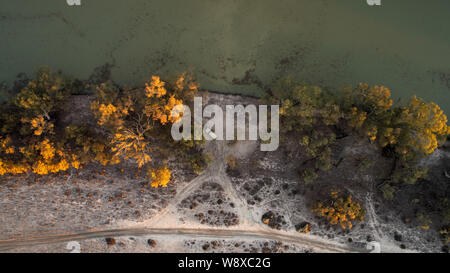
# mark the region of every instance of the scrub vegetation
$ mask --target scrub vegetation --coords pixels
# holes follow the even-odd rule
[[[204,151],[203,141],[174,141],[170,135],[171,125],[182,117],[169,115],[173,107],[182,104],[191,105],[199,90],[199,85],[190,73],[183,73],[164,80],[158,76],[152,76],[145,85],[137,88],[124,87],[108,81],[87,86],[91,91],[88,111],[93,122],[66,118],[70,109],[70,98],[80,92],[80,82],[46,68],[41,68],[14,93],[9,90],[9,99],[1,103],[0,114],[0,176],[40,176],[65,174],[93,166],[121,165],[130,164],[147,175],[146,185],[156,188],[165,187],[174,182],[173,173],[178,168],[187,168],[197,175],[207,167],[211,159]],[[300,84],[286,77],[273,86],[262,99],[263,104],[280,104],[280,130],[281,146],[290,162],[297,166],[293,176],[295,185],[316,186],[315,181],[341,163],[335,156],[341,139],[351,136],[365,144],[385,159],[392,163],[386,176],[374,178],[374,187],[386,202],[395,202],[398,188],[406,187],[419,187],[417,181],[426,181],[428,169],[423,161],[445,142],[450,132],[447,118],[438,105],[415,96],[403,105],[394,105],[390,90],[383,86],[372,86],[362,83],[353,88],[344,88],[340,90],[325,90],[317,86]],[[317,202],[308,203],[308,212],[316,217],[326,219],[328,223],[349,230],[364,220],[365,211],[372,212],[369,208],[364,208],[363,199],[366,193],[358,189],[350,191],[336,187],[329,196],[318,195],[308,199],[315,202],[314,197],[320,197]],[[415,221],[420,229],[437,231],[445,245],[449,243],[450,206],[448,200],[424,200],[414,199],[411,206],[428,204],[431,209],[414,211]],[[258,158],[253,165],[246,165],[239,156],[226,155],[227,174],[236,179],[245,171],[252,172],[254,168],[270,172],[270,163]],[[268,179],[273,173],[254,183],[245,177],[243,189],[253,195],[256,201],[247,201],[249,207],[265,198],[259,196],[262,188],[275,187],[276,180]],[[274,211],[263,213],[262,222],[276,229],[282,229],[286,219],[276,211],[274,206]],[[375,166],[380,158],[357,157],[354,171],[363,173]],[[304,233],[314,231],[312,224],[302,219],[297,231]],[[217,212],[207,210],[197,216],[200,221],[207,214],[212,220]],[[325,192],[340,184],[336,181],[321,179],[330,185]],[[287,189],[287,184],[274,189],[274,197]],[[191,198],[193,205],[200,198],[209,199],[200,194]],[[439,220],[428,212],[439,211]],[[219,211],[219,215],[229,216],[225,210]],[[292,196],[298,195],[298,189],[293,189]],[[447,190],[443,190],[443,195],[448,197]],[[221,206],[223,197],[216,202]]]
[[[323,91],[320,87],[297,84],[290,78],[285,78],[273,87],[265,97],[263,101],[273,104],[280,104],[280,111],[282,138],[294,135],[297,142],[289,153],[292,157],[299,153],[305,153],[311,158],[303,163],[300,173],[302,180],[307,183],[313,182],[317,177],[319,172],[329,170],[335,163],[331,157],[332,144],[338,139],[353,134],[365,139],[382,150],[385,155],[395,158],[395,162],[391,176],[387,179],[392,183],[413,183],[426,176],[427,170],[418,164],[421,159],[429,155],[445,142],[450,130],[447,124],[447,118],[438,105],[432,102],[428,103],[422,99],[415,96],[404,106],[394,106],[389,88],[381,86],[370,86],[365,83],[361,83],[355,88],[346,88],[333,93]]]
[[[166,186],[172,177],[167,165],[170,156],[193,166],[198,173],[207,164],[201,153],[200,143],[191,141],[173,142],[170,136],[170,125],[177,119],[170,116],[170,110],[177,104],[189,104],[198,89],[198,85],[189,74],[184,73],[167,82],[162,81],[158,76],[152,76],[151,81],[142,88],[132,89],[122,88],[110,82],[103,83],[94,87],[95,98],[90,106],[99,126],[92,128],[82,123],[72,124],[64,124],[63,119],[65,104],[75,86],[73,81],[59,73],[55,73],[46,68],[41,68],[19,93],[3,103],[0,112],[0,175],[34,174],[39,175],[57,174],[72,169],[80,169],[90,163],[96,163],[104,166],[118,164],[124,161],[133,161],[139,168],[147,166],[148,177],[152,187]]]
[[[266,104],[280,104],[281,134],[281,145],[294,163],[297,158],[303,158],[298,164],[299,179],[306,184],[313,183],[319,176],[341,163],[333,157],[337,144],[337,140],[350,136],[356,137],[367,143],[367,148],[372,148],[392,163],[391,169],[386,176],[376,178],[375,186],[386,200],[396,200],[396,190],[410,184],[414,184],[419,180],[427,182],[428,167],[422,162],[447,140],[450,130],[446,116],[437,104],[414,96],[404,105],[394,105],[390,90],[383,86],[370,86],[366,83],[361,83],[354,88],[344,88],[340,90],[325,91],[319,87],[300,84],[289,78],[281,80],[269,90],[263,100]],[[363,220],[364,210],[360,204],[352,199],[352,196],[338,197],[335,191],[330,198],[314,203],[311,210],[319,216],[324,217],[333,225],[339,224],[343,229],[351,229],[354,225],[354,220]],[[443,242],[448,245],[448,212],[440,203],[428,207],[426,211],[417,213],[415,221],[418,227],[424,230],[430,229],[432,221],[428,213],[439,214],[437,226],[443,226],[440,231]],[[374,164],[369,158],[360,158],[355,168],[356,172],[363,173]],[[423,199],[424,203],[434,203]]]

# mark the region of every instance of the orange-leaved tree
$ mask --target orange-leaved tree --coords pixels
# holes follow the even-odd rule
[[[125,88],[121,89],[110,82],[102,84],[96,88],[96,97],[91,106],[99,124],[110,135],[112,150],[117,158],[130,159],[137,163],[139,168],[152,161],[155,156],[160,160],[153,165],[163,166],[161,162],[166,160],[163,150],[165,144],[170,143],[170,125],[175,122],[182,116],[172,118],[171,111],[175,106],[191,102],[199,87],[190,74],[184,73],[172,80],[164,81],[158,76],[152,76],[150,81],[146,83],[144,88],[129,89]],[[165,166],[156,171],[150,165],[148,173],[152,181],[151,185],[155,187],[167,185],[170,179],[170,172]]]

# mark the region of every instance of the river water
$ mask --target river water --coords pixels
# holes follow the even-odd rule
[[[141,84],[153,74],[167,75],[192,69],[203,88],[215,91],[258,95],[277,78],[289,75],[302,81],[330,88],[356,84],[361,81],[385,85],[391,89],[394,97],[404,102],[414,94],[436,102],[450,115],[450,0],[381,0],[382,6],[369,6],[365,0],[105,0],[81,0],[81,6],[68,6],[65,0],[0,0],[0,80],[11,86],[17,74],[23,72],[29,74],[38,66],[50,66],[78,78],[88,78],[95,69],[106,64],[111,65],[111,77],[117,82],[131,86]]]

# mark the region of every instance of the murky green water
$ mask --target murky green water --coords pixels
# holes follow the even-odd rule
[[[10,84],[19,72],[31,73],[38,66],[47,65],[80,78],[87,78],[95,68],[108,63],[112,64],[112,78],[120,83],[132,85],[140,84],[153,73],[169,74],[184,71],[192,67],[202,86],[210,90],[258,95],[264,86],[281,76],[288,75],[316,84],[333,87],[365,81],[390,87],[394,96],[406,101],[413,93],[436,102],[450,114],[450,0],[382,0],[382,7],[369,7],[364,0],[143,0],[82,0],[81,7],[69,7],[64,0],[43,0],[39,1],[19,0],[0,0],[0,80]]]

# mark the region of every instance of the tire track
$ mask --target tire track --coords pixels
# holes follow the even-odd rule
[[[105,230],[66,234],[51,235],[39,237],[21,238],[6,240],[0,240],[0,251],[5,251],[12,248],[50,244],[61,243],[77,240],[81,240],[96,239],[108,237],[133,236],[153,236],[158,235],[163,236],[195,238],[202,239],[235,239],[239,240],[246,239],[252,239],[275,240],[292,243],[315,248],[325,251],[344,253],[351,252],[368,252],[364,250],[353,248],[335,243],[330,243],[310,237],[300,235],[293,235],[280,232],[260,230],[251,231],[245,230],[215,229],[173,229],[144,228],[140,229],[123,229]]]

